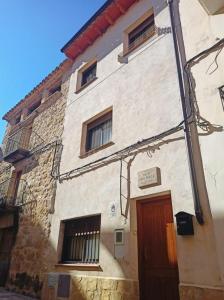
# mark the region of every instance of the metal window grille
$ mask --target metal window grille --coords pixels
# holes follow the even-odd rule
[[[224,85],[220,87],[219,86],[219,91],[222,104],[223,109],[224,111]]]
[[[135,48],[144,42],[155,34],[155,30],[154,15],[153,15],[148,18],[136,28],[132,31],[129,34],[129,41],[128,50],[131,50]]]
[[[99,255],[100,233],[100,228],[101,216],[97,215],[66,221],[65,222],[65,228],[64,235],[63,250],[62,261],[65,263],[95,263],[99,262]]]
[[[96,78],[96,71],[97,65],[95,62],[94,64],[90,66],[87,70],[84,71],[82,75],[82,79],[81,86],[82,86],[90,82],[94,79]]]

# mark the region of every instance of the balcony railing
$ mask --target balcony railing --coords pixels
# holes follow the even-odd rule
[[[10,163],[13,163],[29,155],[29,149],[28,149],[31,130],[30,128],[23,128],[8,137],[5,147],[3,149],[3,156],[4,160]]]
[[[27,189],[27,185],[25,181],[23,180],[21,180],[19,185],[17,191],[15,191],[15,187],[13,183],[12,184],[12,179],[9,179],[0,183],[0,211],[17,207],[25,202],[25,193]]]

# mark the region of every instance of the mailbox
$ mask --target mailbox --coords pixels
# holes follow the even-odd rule
[[[182,211],[180,212],[179,212],[175,215],[176,219],[177,227],[177,231],[178,235],[194,235],[193,219],[193,215],[190,214]]]

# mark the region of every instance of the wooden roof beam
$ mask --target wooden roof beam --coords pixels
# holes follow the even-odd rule
[[[119,10],[121,14],[125,14],[126,11],[118,1],[116,1],[114,2],[116,6]]]
[[[94,23],[93,23],[90,28],[92,28],[95,32],[101,36],[103,33],[101,29]]]
[[[114,21],[108,13],[106,13],[104,17],[105,17],[106,21],[111,25],[115,24],[114,23]]]

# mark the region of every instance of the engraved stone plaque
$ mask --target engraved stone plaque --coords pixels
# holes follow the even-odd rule
[[[58,284],[57,297],[67,298],[69,297],[70,289],[70,275],[64,274],[60,274],[59,277]]]
[[[161,178],[160,169],[157,167],[153,167],[155,168],[152,168],[138,172],[138,187],[141,188],[146,188],[155,186],[161,184]]]
[[[49,273],[48,276],[48,287],[52,287],[53,288],[57,286],[58,282],[58,274],[56,273]]]

